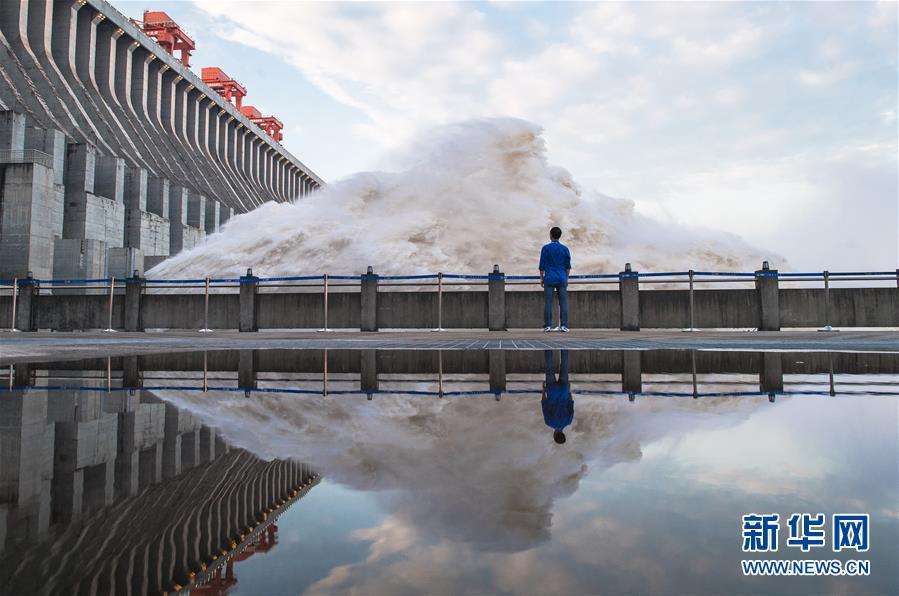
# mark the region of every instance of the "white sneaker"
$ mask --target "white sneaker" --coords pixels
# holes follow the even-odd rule
[[[547,326],[543,328],[544,333],[545,332],[549,332],[553,330],[552,329],[550,326]]]
[[[562,332],[565,333],[569,332],[569,328],[565,326],[562,326],[558,329]]]
[[[551,331],[555,331],[556,332],[560,331],[560,327],[558,326],[551,328]]]

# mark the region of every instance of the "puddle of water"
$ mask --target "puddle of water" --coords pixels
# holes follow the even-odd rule
[[[899,556],[899,354],[579,351],[575,352],[272,350],[162,355],[16,365],[0,394],[3,446],[0,579],[3,593],[90,591],[276,593],[707,593],[898,593],[895,562]],[[870,560],[868,576],[745,577],[740,560]],[[778,552],[743,553],[742,515],[773,512],[781,515]],[[833,552],[831,518],[839,513],[869,513],[870,550]],[[786,544],[791,513],[826,514],[825,545],[806,552]]]

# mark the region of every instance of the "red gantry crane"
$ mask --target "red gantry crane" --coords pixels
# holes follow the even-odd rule
[[[238,108],[242,108],[242,100],[247,94],[246,88],[241,85],[226,74],[219,67],[203,67],[201,73],[201,79],[214,90],[224,97],[226,101],[234,104]]]
[[[146,34],[154,39],[164,50],[173,55],[176,50],[180,52],[180,60],[186,67],[190,67],[190,57],[196,46],[194,42],[167,13],[160,11],[143,11],[143,21],[138,23]]]
[[[284,125],[279,119],[274,116],[269,116],[263,117],[259,110],[252,106],[244,106],[240,108],[242,113],[252,122],[258,126],[276,141],[280,142],[283,138],[282,130]]]
[[[203,82],[240,110],[249,120],[258,126],[278,143],[283,140],[283,123],[273,115],[263,117],[260,111],[252,106],[243,106],[242,102],[248,90],[217,67],[206,67],[201,69],[201,78]],[[143,21],[133,21],[149,36],[153,38],[164,50],[173,55],[176,50],[180,52],[180,61],[189,68],[191,54],[196,48],[196,44],[167,13],[160,11],[143,11]]]

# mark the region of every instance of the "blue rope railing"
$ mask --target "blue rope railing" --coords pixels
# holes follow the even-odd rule
[[[315,275],[262,277],[202,278],[175,279],[127,278],[116,278],[116,282],[123,284],[174,285],[200,284],[245,283],[262,283],[335,280],[344,281],[363,281],[367,280],[390,281],[402,281],[443,279],[444,280],[472,280],[535,281],[541,279],[538,275],[466,274],[437,273],[432,274],[398,275],[377,275],[373,274],[353,275]],[[893,271],[801,272],[735,272],[713,271],[639,272],[625,272],[605,274],[586,274],[570,275],[568,280],[602,280],[632,278],[689,278],[692,272],[693,281],[713,281],[696,278],[713,277],[742,278],[750,279],[767,277],[786,278],[824,278],[825,274],[831,278],[850,277],[863,277],[875,280],[899,279],[899,270]],[[86,279],[43,279],[27,277],[16,279],[0,279],[0,285],[6,286],[19,285],[70,285],[111,284],[113,277]]]

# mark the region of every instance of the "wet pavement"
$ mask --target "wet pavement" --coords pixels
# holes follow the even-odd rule
[[[489,349],[523,349],[528,350],[561,349],[583,350],[610,349],[804,350],[825,351],[899,351],[899,330],[861,331],[848,329],[840,331],[791,330],[775,332],[741,331],[715,331],[645,330],[638,332],[625,332],[614,330],[576,330],[566,334],[527,330],[499,332],[457,330],[439,332],[409,331],[366,333],[339,330],[327,332],[268,331],[252,333],[221,331],[206,333],[178,331],[131,333],[78,332],[72,333],[0,333],[0,364],[32,359],[91,357],[97,355],[112,355],[224,349],[430,349],[453,350]]]
[[[899,556],[899,354],[865,352],[662,350],[313,350],[246,349],[104,355],[85,359],[18,362],[5,369],[0,396],[4,467],[0,505],[0,592],[5,594],[77,592],[314,593],[574,593],[749,594],[898,593],[895,562]],[[869,550],[833,552],[830,525],[823,546],[805,550],[788,544],[790,515],[803,512],[824,514],[869,513]],[[864,576],[744,577],[741,560],[867,561],[871,572]],[[742,515],[780,514],[778,552],[743,552]]]

